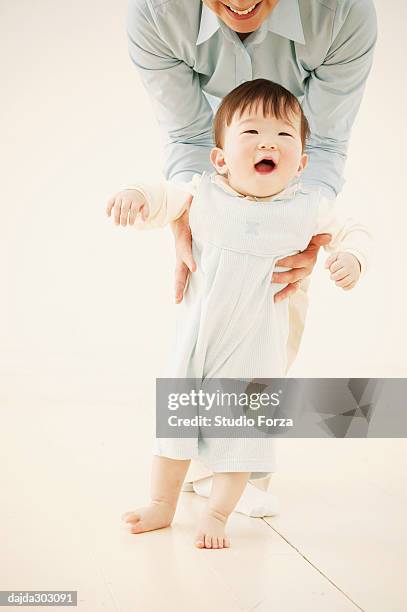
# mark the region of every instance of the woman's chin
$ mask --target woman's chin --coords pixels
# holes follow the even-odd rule
[[[261,24],[261,20],[256,17],[256,19],[251,20],[247,22],[241,22],[231,19],[224,19],[227,26],[239,34],[248,34],[253,32],[259,28]]]

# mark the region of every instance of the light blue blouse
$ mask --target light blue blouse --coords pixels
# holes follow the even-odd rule
[[[311,136],[306,151],[309,155],[309,164],[301,176],[302,183],[320,187],[326,196],[334,199],[344,184],[343,174],[351,128],[360,105],[367,78],[370,71],[377,34],[376,13],[372,0],[280,0],[263,24],[243,41],[199,0],[129,0],[127,23],[130,55],[151,98],[166,144],[165,178],[188,182],[194,174],[212,170],[208,154],[213,144],[212,129],[213,115],[222,97],[242,82],[258,78],[266,78],[278,82],[298,97],[310,124]]]

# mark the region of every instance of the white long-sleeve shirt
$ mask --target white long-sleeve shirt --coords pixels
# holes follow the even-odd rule
[[[328,233],[332,235],[331,242],[324,248],[329,253],[340,252],[347,252],[353,254],[359,261],[362,275],[366,273],[371,247],[371,235],[366,226],[351,217],[346,217],[336,201],[329,199],[320,191],[318,196],[319,202],[315,234]],[[127,189],[134,189],[140,192],[148,204],[150,212],[146,222],[137,217],[135,224],[136,229],[146,230],[163,227],[181,216],[187,208],[186,201],[188,195],[196,196],[203,176],[196,173],[191,181],[186,183],[162,180],[154,184],[141,182],[127,186]],[[228,184],[226,178],[216,174],[212,174],[211,181],[224,191],[240,199],[244,199],[255,202],[272,202],[276,200],[295,198],[295,194],[303,187],[301,182],[292,183],[280,193],[270,197],[260,198],[241,195]],[[208,207],[208,215],[212,214]]]

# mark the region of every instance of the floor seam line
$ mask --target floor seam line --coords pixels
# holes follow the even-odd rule
[[[262,518],[263,522],[265,523],[278,535],[292,548],[310,565],[317,571],[341,593],[354,605],[362,612],[365,612],[352,598],[337,585],[321,570],[309,559],[281,533],[274,527]]]

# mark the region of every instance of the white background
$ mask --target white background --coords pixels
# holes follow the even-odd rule
[[[150,104],[128,55],[125,26],[126,8],[125,0],[96,0],[60,2],[53,0],[0,0],[2,81],[1,146],[1,328],[1,398],[33,398],[63,401],[91,401],[110,404],[133,402],[141,395],[152,407],[154,378],[162,373],[171,339],[176,307],[173,302],[174,253],[170,229],[144,233],[117,227],[105,215],[106,200],[128,182],[139,178],[156,180],[163,164],[161,141]],[[322,267],[324,255],[313,275],[310,307],[304,340],[291,376],[376,377],[406,376],[406,282],[404,250],[406,227],[404,144],[406,140],[405,103],[406,11],[404,3],[376,2],[380,30],[374,64],[352,135],[346,171],[346,184],[339,198],[344,209],[363,219],[374,232],[376,257],[367,276],[357,289],[346,293],[335,287]]]

